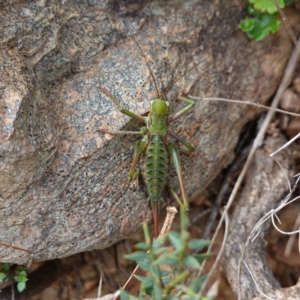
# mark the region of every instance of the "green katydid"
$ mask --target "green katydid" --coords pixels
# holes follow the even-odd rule
[[[155,86],[157,94],[157,98],[151,102],[148,116],[140,116],[129,110],[123,108],[115,97],[104,88],[100,90],[112,100],[120,112],[146,125],[138,131],[117,131],[113,132],[103,129],[99,131],[111,134],[138,134],[142,136],[142,139],[136,143],[134,150],[134,155],[129,174],[130,182],[140,173],[135,170],[137,164],[140,158],[142,158],[142,174],[149,198],[151,204],[153,204],[155,231],[155,236],[158,236],[158,213],[159,203],[166,188],[174,195],[174,192],[168,184],[169,169],[171,160],[174,165],[179,180],[183,202],[187,211],[189,207],[188,200],[185,190],[182,173],[180,155],[178,150],[174,144],[168,142],[168,136],[173,137],[184,145],[186,149],[180,152],[186,153],[193,152],[194,148],[186,141],[169,130],[170,123],[179,118],[193,108],[194,104],[194,100],[179,96],[179,100],[186,102],[188,105],[173,115],[171,115],[169,104],[164,98],[174,83],[162,94],[159,94],[157,86],[152,72],[148,62],[138,43],[136,42],[144,58],[149,70]],[[179,78],[184,76],[199,65],[195,65]],[[260,107],[264,106],[246,102],[246,103]],[[227,101],[227,99],[218,99]]]
[[[134,155],[132,164],[129,173],[129,177],[130,181],[134,180],[139,173],[135,169],[140,157],[143,160],[141,170],[142,176],[146,187],[150,202],[153,207],[155,230],[155,237],[158,237],[158,225],[159,203],[162,199],[162,196],[167,186],[170,190],[171,189],[168,185],[168,179],[171,160],[176,171],[179,181],[183,200],[186,210],[189,210],[189,204],[184,185],[182,173],[180,154],[176,146],[168,141],[168,134],[179,141],[187,148],[181,152],[188,153],[194,151],[194,147],[177,135],[169,131],[169,124],[193,108],[194,104],[193,100],[183,97],[179,97],[180,100],[189,104],[173,115],[170,115],[170,111],[169,102],[164,100],[163,97],[151,101],[150,111],[147,117],[140,116],[131,111],[124,109],[119,103],[116,98],[103,88],[102,92],[106,94],[116,105],[120,112],[134,119],[145,123],[146,127],[141,127],[140,131],[117,131],[113,132],[106,130],[100,130],[104,133],[115,134],[139,134],[144,137],[136,143],[134,150]]]

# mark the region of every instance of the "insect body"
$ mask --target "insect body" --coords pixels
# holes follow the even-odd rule
[[[175,168],[179,181],[183,200],[186,210],[190,209],[184,185],[181,167],[180,153],[174,144],[168,142],[168,136],[171,136],[185,145],[186,149],[180,152],[186,153],[194,151],[194,148],[187,142],[175,134],[169,131],[169,124],[190,110],[194,105],[194,101],[180,96],[179,100],[189,103],[188,105],[173,115],[170,115],[170,110],[169,103],[162,98],[153,100],[147,117],[141,116],[123,108],[114,96],[109,93],[105,88],[101,91],[106,94],[115,104],[122,113],[131,117],[141,122],[144,122],[146,126],[141,128],[140,131],[119,131],[113,132],[106,130],[99,130],[105,133],[116,134],[139,134],[143,136],[142,140],[138,141],[135,146],[133,161],[129,173],[129,181],[133,181],[139,173],[135,169],[138,162],[142,156],[142,174],[151,205],[154,210],[155,236],[158,237],[158,212],[159,202],[162,201],[162,196],[167,186],[170,191],[174,192],[168,184],[168,179],[171,160]]]

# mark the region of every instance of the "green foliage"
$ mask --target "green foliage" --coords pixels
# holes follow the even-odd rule
[[[20,267],[17,271],[17,277],[16,275],[15,280],[18,282],[17,287],[18,291],[20,292],[24,291],[24,290],[26,287],[26,283],[28,279],[27,278],[27,274],[24,268],[22,267]]]
[[[250,4],[249,3],[248,10],[248,14],[252,16],[252,18],[246,18],[241,21],[239,26],[241,30],[245,32],[249,38],[259,41],[263,39],[271,33],[273,34],[277,32],[281,23],[281,22],[278,18],[277,8],[273,0],[248,0]],[[279,7],[284,8],[286,4],[292,3],[294,0],[276,0]]]
[[[6,274],[2,272],[0,272],[0,281],[3,282],[1,281],[5,280],[6,276]]]
[[[252,4],[255,10],[263,12],[266,12],[271,15],[277,12],[277,10],[274,0],[249,0],[249,3]],[[284,8],[285,4],[285,1],[283,0],[276,0],[278,5],[280,8]]]
[[[9,281],[8,276],[8,272],[10,268],[10,265],[6,263],[2,263],[4,264],[0,264],[1,265],[0,270],[0,282],[7,282]]]
[[[25,267],[19,267],[15,272],[15,279],[17,283],[18,281],[17,288],[20,293],[21,292],[26,288],[27,274],[24,268]],[[8,275],[9,271],[11,268],[10,264],[4,263],[2,265],[1,263],[0,274],[0,282],[7,282],[9,281],[9,277]]]
[[[201,250],[209,245],[209,241],[197,239],[190,240],[188,230],[188,219],[183,207],[180,211],[181,227],[180,232],[169,231],[166,235],[159,237],[152,242],[147,224],[143,225],[145,239],[145,243],[139,243],[136,245],[137,251],[131,254],[127,255],[127,259],[135,261],[141,269],[149,272],[149,276],[145,277],[134,275],[141,283],[139,297],[129,295],[125,290],[121,290],[121,300],[130,300],[145,299],[150,296],[151,299],[164,300],[180,300],[178,299],[192,300],[196,299],[199,291],[206,277],[207,276],[194,277],[193,279],[187,280],[194,271],[198,272],[200,268],[200,263],[210,255],[206,254],[188,254],[194,250]],[[167,247],[163,246],[166,240],[173,246],[172,251]],[[166,265],[171,266],[172,271],[166,270],[162,270],[161,265]],[[177,295],[171,295],[171,292],[176,288]],[[202,297],[201,300],[212,300],[207,297]],[[190,283],[186,286],[186,280]]]
[[[273,33],[273,34],[277,32],[281,23],[277,18],[277,14],[275,15],[270,15],[266,13],[262,13],[264,14],[260,14],[256,17],[251,19],[247,18],[241,21],[240,25],[240,29],[246,33],[248,37],[256,40],[259,41],[263,39],[271,33]]]

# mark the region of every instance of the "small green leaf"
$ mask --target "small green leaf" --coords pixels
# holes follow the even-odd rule
[[[172,274],[172,271],[168,270],[160,270],[161,277],[166,277]]]
[[[281,23],[280,21],[275,19],[275,17],[267,14],[264,14],[259,17],[260,18],[255,20],[255,24],[253,29],[247,33],[248,36],[258,41],[261,40],[269,34],[270,32],[273,33],[277,32]]]
[[[278,30],[281,22],[280,21],[276,19],[278,15],[271,15],[264,13],[265,14],[261,14],[256,18],[252,19],[253,21],[254,27],[247,31],[243,29],[241,25],[240,24],[240,28],[244,31],[245,31],[249,38],[252,38],[258,41],[263,39],[264,38],[270,33],[276,33]]]
[[[141,284],[141,286],[140,290],[144,292],[144,294],[149,295],[150,295],[154,292],[153,291],[154,280],[152,276],[149,276],[145,278]],[[142,299],[145,299],[143,298],[139,297]]]
[[[253,5],[255,9],[263,12],[267,12],[269,14],[273,14],[278,11],[277,10],[274,0],[249,0],[249,3],[253,4]],[[284,8],[285,5],[284,0],[276,0],[278,5],[280,8]]]
[[[22,266],[20,267],[19,268],[17,271],[19,273],[23,272],[24,270],[26,274],[25,268]]]
[[[4,271],[8,271],[10,268],[10,264],[6,263],[5,262],[2,266],[2,270]]]
[[[152,265],[150,268],[150,272],[153,276],[155,278],[159,280],[160,278],[160,271],[159,266],[155,265]]]
[[[193,290],[194,293],[198,293],[200,289],[202,284],[200,280],[198,279],[200,278],[193,278],[190,283],[189,287]]]
[[[22,290],[23,292],[26,287],[26,282],[19,282],[17,285],[17,289],[21,294]]]
[[[176,295],[178,297],[182,295],[183,293],[183,289],[182,289],[178,291]]]
[[[249,18],[247,18],[242,20],[241,21],[239,27],[243,32],[246,32],[252,30],[254,27],[254,20]]]
[[[6,274],[2,272],[0,272],[0,281],[2,281],[6,276]]]
[[[182,242],[181,240],[178,232],[170,231],[168,235],[168,236],[173,247],[178,251],[180,251],[182,248]]]
[[[17,282],[24,282],[24,284],[27,280],[28,282],[27,275],[26,273],[25,275],[24,274],[14,277]]]
[[[165,251],[169,248],[167,247],[160,247],[158,248],[153,251],[155,255],[160,255],[162,253],[167,252]]]
[[[203,275],[199,277],[198,278],[199,282],[201,286],[202,286],[202,285],[207,278],[207,275]]]
[[[177,253],[164,253],[158,257],[154,263],[156,265],[170,265],[174,264],[178,262],[178,258],[176,254]]]
[[[194,250],[196,249],[200,251],[205,247],[207,247],[210,243],[210,241],[209,240],[197,239],[193,239],[189,241],[188,246],[189,249]]]
[[[193,254],[193,257],[199,262],[201,262],[210,257],[212,255],[209,253],[204,253],[200,254]]]
[[[157,238],[153,241],[153,248],[157,248],[162,246],[165,242],[167,236],[166,235],[162,235],[164,236],[161,236]]]
[[[147,289],[153,286],[154,282],[154,280],[153,276],[146,276],[148,277],[143,278],[141,286],[146,289]]]
[[[143,296],[146,295],[152,295],[153,291],[153,286],[150,286],[150,287],[143,289],[140,290],[143,291],[144,291]],[[141,296],[140,294],[139,299],[147,299],[150,297],[141,297]]]
[[[172,277],[164,277],[166,278],[162,278],[162,281],[164,285],[167,285],[172,279]]]
[[[259,12],[252,6],[254,5],[248,5],[247,10],[248,14],[251,15],[256,16]]]
[[[132,275],[137,279],[142,282],[145,278],[145,277],[135,274]]]
[[[25,270],[21,270],[23,271],[19,271],[19,276],[22,277],[26,278],[27,276],[27,274]]]
[[[176,296],[167,296],[166,300],[177,300],[180,299]]]
[[[138,262],[142,261],[147,258],[147,253],[143,251],[136,251],[138,252],[134,252],[125,256],[127,258],[125,259],[132,260]]]
[[[193,296],[186,296],[188,295],[184,296],[180,299],[185,300],[193,300],[196,298]],[[202,299],[201,298],[201,300],[202,300]]]
[[[121,300],[129,300],[129,296],[127,292],[123,289],[120,289],[120,294],[121,292],[120,297],[121,295]]]
[[[27,276],[27,274],[24,268],[22,267],[18,269],[17,272],[18,276],[15,277],[15,280],[20,283],[23,282],[21,283],[26,283],[27,279],[28,281]]]
[[[154,287],[153,285],[154,294],[153,292],[154,296],[154,299],[158,299],[156,300],[162,299],[162,296],[160,287],[155,281],[154,283]]]
[[[185,257],[184,260],[185,265],[188,267],[196,269],[200,269],[201,267],[197,259],[192,256],[193,255],[189,255]]]
[[[147,272],[151,269],[150,268],[151,263],[148,259],[147,261],[139,261],[138,264],[140,268]]]
[[[142,250],[147,251],[150,249],[150,245],[149,245],[145,243],[139,243],[135,245],[135,248],[138,249]]]

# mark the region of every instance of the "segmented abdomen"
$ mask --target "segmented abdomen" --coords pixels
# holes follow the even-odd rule
[[[142,173],[149,197],[154,201],[158,201],[161,197],[165,189],[167,183],[169,172],[169,168],[170,162],[167,148],[165,144],[162,139],[162,136],[152,136],[151,140],[147,146],[143,159],[142,169]]]

